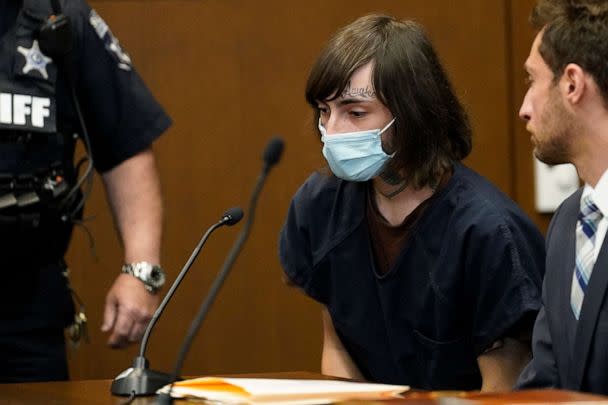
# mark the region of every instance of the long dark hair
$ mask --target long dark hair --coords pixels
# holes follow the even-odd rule
[[[460,161],[469,154],[472,146],[470,125],[465,111],[457,98],[433,48],[422,27],[413,21],[398,21],[391,17],[380,15],[369,15],[360,18],[337,32],[330,40],[313,66],[306,85],[306,99],[316,113],[316,123],[319,117],[318,102],[338,97],[345,89],[353,73],[359,68],[370,62],[374,63],[373,84],[377,97],[391,112],[396,119],[394,126],[395,137],[391,144],[395,147],[396,155],[391,161],[391,170],[404,175],[409,184],[417,188],[435,184],[439,176],[456,161]]]

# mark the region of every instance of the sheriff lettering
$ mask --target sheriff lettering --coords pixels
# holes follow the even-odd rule
[[[47,97],[40,97],[24,94],[16,94],[4,92],[0,92],[0,126],[9,126],[14,128],[23,127],[23,129],[38,129],[43,130],[48,128],[51,114],[51,99]]]

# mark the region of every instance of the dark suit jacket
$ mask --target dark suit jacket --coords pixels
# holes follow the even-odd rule
[[[579,189],[562,204],[553,218],[547,236],[546,244],[547,248],[546,273],[543,285],[543,307],[539,313],[534,327],[533,338],[533,359],[524,370],[515,388],[553,387],[604,394],[608,394],[608,304],[606,300],[606,292],[608,285],[608,234],[605,239],[595,264],[583,304],[579,321],[575,319],[570,306],[571,283],[575,264],[575,231],[582,189]]]

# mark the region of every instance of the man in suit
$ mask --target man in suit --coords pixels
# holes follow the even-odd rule
[[[521,118],[525,120],[538,158],[549,164],[573,163],[585,185],[565,201],[556,212],[548,231],[546,273],[543,288],[543,306],[536,321],[533,337],[533,359],[519,378],[517,388],[552,387],[608,394],[608,304],[605,299],[608,286],[608,241],[605,237],[608,222],[608,0],[539,0],[531,19],[538,32],[525,65],[529,78],[529,88],[520,111]]]

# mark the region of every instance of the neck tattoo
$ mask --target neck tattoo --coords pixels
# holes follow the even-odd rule
[[[382,192],[383,191],[375,190],[377,191],[383,196],[388,199],[392,199],[393,198],[402,192],[407,186],[407,182],[404,181],[398,188],[390,192],[386,193]]]
[[[396,172],[387,167],[380,175],[381,179],[388,184],[395,186],[400,184],[405,183],[403,178]]]

